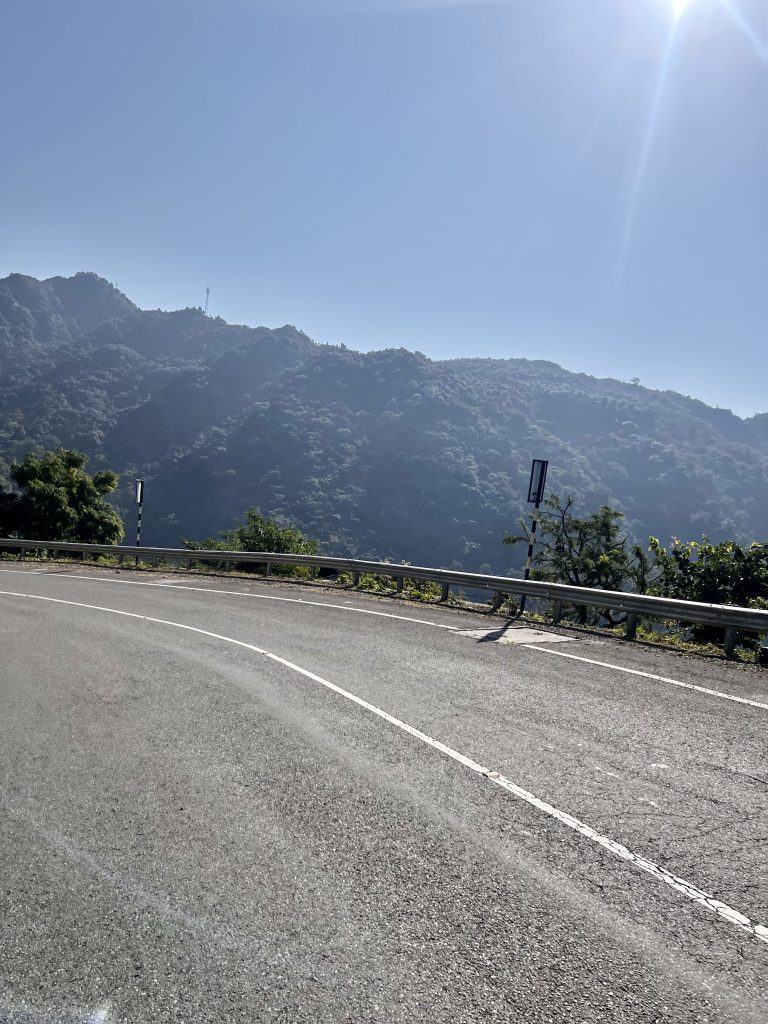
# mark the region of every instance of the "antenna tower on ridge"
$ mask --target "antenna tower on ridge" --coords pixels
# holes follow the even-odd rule
[[[210,288],[206,286],[206,292],[205,305],[204,312],[207,317],[208,314],[209,298],[210,292]]]

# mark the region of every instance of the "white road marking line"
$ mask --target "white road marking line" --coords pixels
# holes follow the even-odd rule
[[[734,702],[768,711],[768,704],[762,703],[712,689],[635,669],[604,662],[532,644],[520,644],[521,647],[621,672],[676,686]]]
[[[312,672],[279,656],[252,644],[185,624],[116,609],[37,595],[0,591],[0,595],[37,600],[110,613],[185,630],[235,645],[257,653],[325,687],[444,754],[461,765],[485,778],[514,796],[564,825],[675,890],[703,908],[734,925],[759,940],[768,944],[768,927],[757,923],[683,878],[634,853],[623,845],[603,835],[573,816],[540,799],[499,773],[491,770],[367,701]]]
[[[239,596],[262,600],[290,603],[355,612],[356,613],[393,619],[431,626],[435,628],[453,631],[462,627],[423,620],[418,618],[372,610],[325,602],[225,590],[203,587],[132,580],[114,579],[107,577],[88,576],[67,572],[53,573],[42,570],[24,570],[0,569],[0,572],[19,574],[45,574],[53,577],[117,584],[122,584],[197,592],[231,596]]]

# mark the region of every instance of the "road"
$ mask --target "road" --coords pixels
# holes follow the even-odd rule
[[[74,568],[56,571],[25,566],[0,573],[0,1021],[24,1022],[262,1021],[267,1022],[766,1022],[768,1012],[768,672],[593,639],[496,644],[477,637],[478,616],[305,586]]]

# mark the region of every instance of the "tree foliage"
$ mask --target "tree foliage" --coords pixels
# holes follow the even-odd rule
[[[118,543],[125,534],[121,518],[103,496],[116,490],[118,476],[112,471],[99,471],[91,477],[85,470],[87,455],[75,450],[61,448],[40,456],[30,453],[19,463],[12,464],[9,475],[19,491],[0,494],[0,531],[3,535],[14,534],[36,539],[112,544]]]
[[[573,511],[575,500],[569,496],[564,500],[552,493],[545,500],[540,516],[532,573],[533,579],[569,584],[574,586],[617,591],[644,586],[647,566],[643,551],[631,543],[623,527],[623,513],[604,505],[596,512],[584,517],[577,517]],[[524,532],[516,535],[505,534],[504,543],[513,545],[528,543],[530,538],[525,522],[521,519],[520,524]],[[589,612],[581,605],[578,612],[580,622],[586,622]],[[610,610],[601,613],[612,622]]]
[[[730,540],[715,544],[708,537],[702,537],[701,541],[682,541],[675,537],[668,546],[663,546],[658,538],[650,537],[650,549],[654,559],[652,591],[657,594],[679,599],[719,604],[733,604],[744,607],[768,608],[768,544],[756,542],[744,547]],[[700,641],[719,641],[722,631],[710,626],[694,625],[691,629],[693,636]],[[756,641],[743,639],[742,643],[753,646]]]
[[[664,596],[709,603],[763,607],[768,603],[768,543],[759,543],[743,546],[731,541],[714,544],[706,536],[699,541],[682,541],[676,538],[666,548],[657,537],[650,537],[650,549],[654,557],[654,592]]]
[[[246,511],[244,519],[237,520],[235,527],[222,532],[216,537],[198,541],[185,538],[183,542],[188,549],[265,552],[273,553],[316,554],[320,550],[318,541],[308,538],[295,526],[280,524],[263,516],[254,506]],[[236,563],[239,569],[255,568],[254,563]],[[275,571],[281,571],[281,567],[275,566]]]

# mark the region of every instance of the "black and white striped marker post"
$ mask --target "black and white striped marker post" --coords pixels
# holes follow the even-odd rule
[[[530,533],[527,560],[524,573],[524,579],[529,580],[532,566],[536,534],[540,513],[540,505],[544,495],[548,465],[548,460],[533,460],[529,485],[528,502],[534,504],[534,509],[532,515],[532,525]],[[524,613],[526,601],[526,595],[521,595],[519,616]]]
[[[139,547],[141,542],[142,512],[143,510],[144,486],[144,479],[136,479],[136,492],[137,514],[137,523],[136,546]],[[135,560],[135,564],[138,565],[138,554]]]

